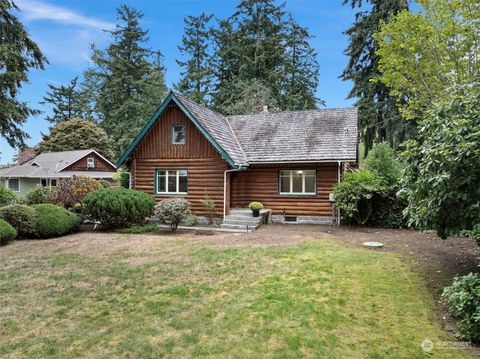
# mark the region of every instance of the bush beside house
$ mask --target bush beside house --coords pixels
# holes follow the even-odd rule
[[[11,226],[15,228],[19,237],[27,237],[35,233],[35,227],[37,216],[36,210],[34,208],[24,205],[15,204],[13,205],[7,206],[0,208],[0,218],[8,222]]]
[[[9,223],[2,219],[0,219],[0,245],[3,245],[16,238],[17,232],[14,227],[9,224]]]
[[[168,226],[172,231],[176,231],[180,223],[187,218],[191,211],[188,208],[189,204],[185,199],[181,198],[175,198],[173,199],[167,199],[160,202],[155,206],[155,217],[159,222]]]
[[[32,206],[36,210],[37,216],[35,222],[34,236],[41,238],[48,238],[61,236],[73,232],[78,229],[81,221],[79,216],[61,207],[50,204],[40,204]]]
[[[0,187],[0,207],[1,207],[13,204],[17,202],[17,196],[15,192],[8,188],[6,188]]]
[[[116,189],[100,189],[90,193],[86,196],[84,201],[85,213],[93,220],[98,221],[107,228],[121,228],[135,224],[144,224],[147,218],[153,215],[154,211],[155,201],[152,196],[143,192],[121,188]]]

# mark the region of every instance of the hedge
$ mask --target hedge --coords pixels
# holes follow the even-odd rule
[[[81,221],[78,215],[63,208],[52,204],[41,204],[32,206],[36,210],[37,216],[35,226],[35,235],[40,238],[48,238],[61,236],[73,232],[78,229]]]
[[[9,223],[2,219],[0,219],[0,245],[3,245],[16,238],[17,232],[14,227],[12,227]]]

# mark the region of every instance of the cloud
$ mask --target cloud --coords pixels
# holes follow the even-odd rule
[[[113,28],[115,24],[90,17],[84,16],[74,11],[65,8],[34,0],[17,0],[16,3],[20,9],[22,16],[26,21],[33,20],[50,20],[65,24],[101,30],[107,30]]]

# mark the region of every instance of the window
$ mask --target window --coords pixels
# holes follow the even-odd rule
[[[94,158],[90,157],[88,158],[87,159],[87,168],[94,168],[95,166],[95,162]]]
[[[187,194],[188,178],[188,174],[187,170],[156,170],[156,194]]]
[[[50,186],[55,187],[57,186],[57,180],[55,179],[51,179],[50,182]]]
[[[316,195],[316,170],[281,170],[279,174],[279,194],[298,195]]]
[[[43,187],[47,187],[48,185],[48,180],[46,179],[41,179],[41,186]]]
[[[185,144],[185,126],[183,125],[176,125],[172,126],[172,144]]]
[[[9,180],[8,178],[7,184],[8,188],[12,190],[12,191],[19,192],[19,179],[17,178],[10,178]]]

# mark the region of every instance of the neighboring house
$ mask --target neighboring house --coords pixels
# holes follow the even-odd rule
[[[37,155],[30,159],[24,159],[17,166],[0,169],[0,186],[6,187],[11,189],[22,197],[38,185],[50,187],[55,186],[63,179],[75,176],[89,176],[96,179],[102,179],[111,180],[116,171],[116,169],[114,165],[93,149],[56,152],[48,152]],[[19,155],[19,160],[23,156]]]
[[[133,188],[153,194],[157,200],[173,197],[184,197],[191,205],[192,212],[198,216],[205,216],[209,212],[202,207],[202,202],[207,196],[214,200],[216,216],[224,216],[229,213],[231,208],[246,208],[251,201],[259,201],[272,212],[272,220],[282,222],[289,221],[303,223],[332,223],[335,217],[331,194],[333,186],[339,181],[345,163],[357,163],[357,108],[327,109],[273,113],[264,112],[259,114],[239,116],[224,116],[177,94],[171,93],[166,99],[119,160],[116,168],[125,165],[130,169]]]

